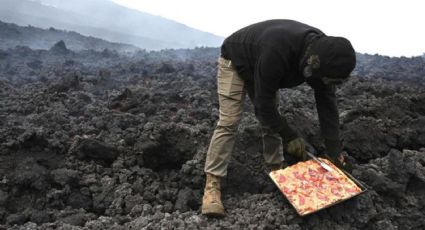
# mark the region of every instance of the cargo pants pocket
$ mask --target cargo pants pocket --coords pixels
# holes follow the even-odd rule
[[[232,65],[231,61],[220,57],[218,61],[217,86],[219,99],[220,115],[220,119],[218,125],[225,126],[235,126],[240,119],[242,112],[242,106],[245,93],[244,86],[244,82],[236,71]]]

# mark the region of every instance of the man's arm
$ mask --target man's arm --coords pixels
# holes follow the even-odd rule
[[[265,51],[257,61],[254,76],[254,92],[255,90],[254,102],[257,112],[257,116],[261,123],[270,127],[274,131],[280,134],[284,141],[288,142],[297,138],[298,134],[289,126],[284,116],[281,116],[276,105],[276,93],[278,92],[280,79],[284,74],[285,61],[272,51]]]
[[[322,136],[324,139],[327,152],[330,156],[335,157],[340,153],[341,149],[340,145],[339,128],[339,115],[337,105],[335,90],[335,86],[326,86],[322,84],[314,88],[316,104],[318,113],[321,130]]]

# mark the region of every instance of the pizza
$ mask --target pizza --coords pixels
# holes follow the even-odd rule
[[[302,215],[306,215],[331,205],[335,203],[349,198],[358,194],[363,191],[359,186],[350,179],[339,169],[329,161],[327,159],[319,158],[319,159],[333,168],[333,171],[328,171],[320,166],[316,161],[312,160],[304,161],[283,169],[270,172],[270,176],[275,183],[301,216]]]

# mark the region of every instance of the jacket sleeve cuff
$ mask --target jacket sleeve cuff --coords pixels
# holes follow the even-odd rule
[[[293,140],[299,137],[298,133],[289,126],[287,125],[279,131],[279,133],[282,138],[283,143],[288,143]]]
[[[341,151],[340,141],[338,140],[334,140],[326,139],[324,140],[327,152],[328,155],[332,157],[337,157],[338,155]]]

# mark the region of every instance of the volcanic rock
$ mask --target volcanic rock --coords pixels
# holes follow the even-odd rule
[[[222,199],[226,210],[226,217],[221,219],[207,218],[200,213],[202,194],[205,183],[204,162],[210,139],[219,116],[216,82],[216,62],[220,50],[216,48],[202,48],[191,50],[170,50],[124,54],[111,51],[91,51],[67,52],[58,44],[59,52],[18,47],[0,51],[0,229],[286,229],[423,229],[425,225],[424,211],[425,205],[425,91],[423,87],[423,59],[395,58],[359,54],[355,75],[337,89],[343,147],[353,165],[353,176],[365,183],[368,190],[359,196],[308,216],[301,218],[277,189],[266,189],[273,184],[264,172],[266,168],[262,154],[261,135],[252,103],[246,99],[235,145],[228,170],[228,176],[223,179]],[[313,92],[306,84],[287,90],[281,90],[278,96],[282,102],[279,111],[320,154],[325,151],[318,121]]]
[[[91,159],[108,164],[110,164],[115,160],[118,155],[118,150],[113,146],[103,142],[101,142],[97,140],[87,139],[83,139],[76,148],[76,150],[77,154],[80,159]]]

